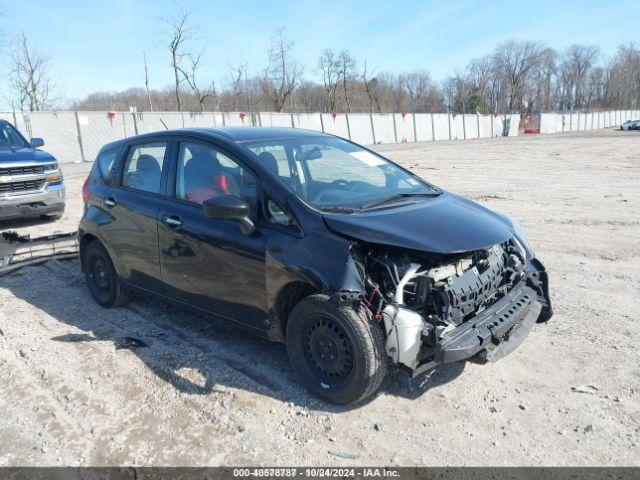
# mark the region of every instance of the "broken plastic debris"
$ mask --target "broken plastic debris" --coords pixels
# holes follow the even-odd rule
[[[598,392],[598,387],[594,385],[578,385],[580,386],[575,386],[571,387],[571,391],[577,393],[594,394],[597,390]]]
[[[328,453],[334,456],[346,459],[351,459],[353,460],[361,458],[359,454],[345,452],[333,450],[328,450]]]

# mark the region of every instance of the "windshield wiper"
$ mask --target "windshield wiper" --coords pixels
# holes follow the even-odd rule
[[[389,204],[406,198],[415,197],[434,197],[440,195],[442,192],[438,190],[427,192],[411,192],[395,194],[389,197],[383,199],[370,202],[363,204],[361,208],[364,210],[373,208]]]

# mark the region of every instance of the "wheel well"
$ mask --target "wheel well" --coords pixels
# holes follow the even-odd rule
[[[302,299],[312,294],[321,293],[318,289],[311,284],[299,281],[286,284],[280,291],[276,299],[274,310],[276,319],[281,329],[283,339],[286,329],[286,325],[289,315],[297,303]]]
[[[94,241],[99,241],[98,238],[91,234],[85,234],[81,236],[79,248],[81,267],[84,272],[84,253],[88,245]]]

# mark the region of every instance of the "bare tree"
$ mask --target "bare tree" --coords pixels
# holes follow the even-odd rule
[[[284,29],[280,28],[275,31],[272,37],[270,47],[268,51],[268,65],[264,73],[262,80],[262,89],[264,93],[270,100],[275,111],[280,112],[283,110],[301,76],[301,68],[292,57],[291,52],[293,45],[284,35]]]
[[[530,73],[537,65],[541,58],[543,48],[537,43],[530,41],[509,41],[499,45],[496,50],[495,57],[498,67],[504,75],[506,80],[507,94],[507,111],[512,112],[520,110],[522,106],[522,93]]]
[[[340,79],[340,64],[333,50],[329,49],[325,49],[322,53],[318,61],[318,66],[322,74],[324,88],[327,94],[328,106],[329,111],[334,112],[336,111],[336,100],[337,90]]]
[[[9,54],[10,68],[9,78],[12,88],[17,96],[17,103],[22,111],[27,107],[31,111],[38,111],[48,107],[53,100],[52,95],[54,87],[50,72],[51,57],[41,53],[34,47],[30,45],[23,32],[11,49]]]
[[[234,102],[234,108],[237,112],[240,108],[240,100],[244,93],[245,88],[244,88],[243,84],[246,83],[247,63],[238,63],[237,66],[228,65],[231,71],[231,78],[232,94]]]
[[[597,46],[572,45],[564,54],[561,66],[561,76],[563,83],[562,87],[565,94],[565,103],[568,108],[578,109],[586,106],[584,100],[584,92],[588,79],[588,72],[591,69],[598,54]]]
[[[398,77],[401,89],[407,94],[409,103],[408,107],[412,111],[432,111],[441,109],[441,95],[438,89],[433,83],[430,76],[427,72],[421,70],[403,74]]]
[[[370,112],[375,114],[376,108],[380,111],[380,105],[378,91],[378,82],[376,78],[368,79],[367,74],[367,63],[368,62],[364,61],[363,73],[362,73],[361,77],[369,102]]]
[[[177,106],[178,111],[182,111],[182,106],[180,92],[181,81],[180,74],[180,68],[183,60],[188,54],[186,48],[190,42],[196,38],[199,28],[189,25],[191,11],[186,10],[177,4],[175,4],[176,11],[160,18],[165,25],[166,29],[164,33],[171,56],[171,65],[173,70],[175,86],[174,89]]]
[[[215,96],[215,83],[212,81],[209,87],[200,87],[196,78],[197,73],[201,65],[201,61],[204,50],[203,48],[198,55],[188,55],[187,57],[189,61],[188,70],[178,65],[178,68],[199,103],[200,109],[203,113],[205,110],[205,103],[208,98]]]
[[[338,54],[339,71],[342,82],[343,92],[345,103],[346,112],[351,112],[351,105],[349,95],[348,86],[354,76],[354,72],[356,67],[356,61],[348,50],[343,50]]]
[[[143,50],[144,71],[145,75],[145,87],[148,100],[149,109],[152,113],[153,111],[153,107],[149,86],[149,81],[148,68],[146,56],[146,52]]]

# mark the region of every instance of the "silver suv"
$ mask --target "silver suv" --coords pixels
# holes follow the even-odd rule
[[[62,173],[56,160],[52,155],[37,149],[45,144],[41,138],[33,138],[29,143],[12,124],[0,119],[0,220],[25,217],[44,216],[55,220],[61,217],[65,208],[65,190]]]

